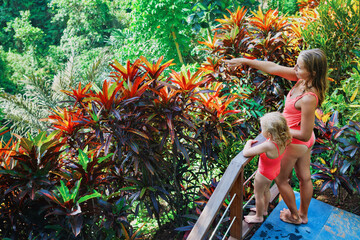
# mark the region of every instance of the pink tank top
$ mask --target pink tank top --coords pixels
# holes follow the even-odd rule
[[[272,140],[272,143],[274,143],[278,151],[278,157],[274,159],[271,159],[267,157],[266,153],[264,153],[260,154],[258,166],[258,171],[264,176],[270,180],[272,180],[276,178],[280,172],[281,160],[285,151],[280,156],[280,151],[278,145],[274,142]],[[266,140],[269,141],[269,139]]]
[[[307,95],[312,95],[316,97],[317,103],[318,105],[318,97],[315,93],[311,92],[307,92],[297,97],[292,99],[291,96],[292,89],[288,94],[286,98],[285,105],[283,113],[283,115],[287,121],[289,128],[296,128],[300,127],[301,119],[301,110],[296,109],[295,104],[296,102],[304,96]]]

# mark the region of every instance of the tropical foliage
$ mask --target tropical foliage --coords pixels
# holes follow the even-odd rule
[[[143,57],[132,63],[128,61],[125,67],[115,60],[111,65],[113,70],[100,89],[90,83],[84,86],[80,83],[70,91],[64,90],[70,101],[66,106],[52,109],[50,115],[41,121],[47,123],[52,132],[48,137],[44,131],[33,138],[19,138],[20,149],[7,149],[15,154],[2,160],[7,167],[9,161],[16,161],[14,167],[0,171],[5,183],[10,187],[3,194],[4,198],[15,197],[21,201],[26,198],[29,204],[40,201],[39,206],[46,206],[42,213],[47,220],[41,223],[51,229],[62,227],[62,231],[56,231],[57,239],[72,232],[74,237],[87,235],[96,238],[107,236],[125,236],[132,229],[125,217],[132,212],[124,205],[123,196],[136,205],[132,209],[135,215],[142,209],[146,209],[150,217],[156,217],[159,227],[162,223],[160,213],[172,211],[177,219],[187,212],[202,175],[205,179],[209,169],[218,159],[218,145],[232,138],[237,138],[231,123],[237,119],[236,113],[241,112],[232,108],[232,103],[238,96],[219,95],[223,87],[221,83],[211,83],[212,79],[205,75],[201,69],[192,74],[189,70],[178,73],[172,70],[167,78],[163,73],[173,62],[162,63],[163,57],[153,64]],[[48,235],[54,237],[55,232],[41,229],[37,224],[36,229],[29,229],[34,236]],[[10,236],[14,227],[13,222],[4,215],[5,227],[5,236]],[[121,204],[122,211],[116,213],[123,216],[118,221],[114,211],[114,204]],[[28,234],[26,226],[18,234]],[[20,219],[18,224],[26,225],[30,223]],[[18,209],[20,216],[26,215],[22,209]],[[109,231],[100,230],[104,223]],[[3,210],[10,209],[13,205],[7,205]],[[107,211],[101,210],[101,206],[106,206]],[[32,187],[27,189],[30,180]],[[95,233],[93,228],[99,228]],[[114,231],[109,230],[110,225]]]
[[[360,31],[358,31],[360,20],[359,16],[360,10],[360,5],[358,1],[346,0],[347,1],[333,0],[328,1],[321,1],[317,9],[319,16],[318,20],[311,22],[303,32],[304,40],[313,47],[317,47],[322,49],[326,52],[330,66],[333,70],[330,75],[336,80],[338,84],[345,72],[352,68],[354,58],[360,55],[358,51],[359,47],[358,40]]]

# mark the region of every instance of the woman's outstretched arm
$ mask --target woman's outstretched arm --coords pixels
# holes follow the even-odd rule
[[[224,60],[224,63],[228,65],[231,68],[233,68],[243,64],[270,74],[275,75],[282,77],[291,81],[297,81],[298,79],[296,76],[294,68],[290,67],[285,67],[274,63],[270,61],[263,61],[255,60],[244,58],[234,58],[230,60]]]

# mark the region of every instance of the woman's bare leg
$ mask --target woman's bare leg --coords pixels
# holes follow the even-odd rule
[[[302,220],[302,223],[307,223],[308,221],[308,210],[313,193],[313,187],[311,179],[310,166],[311,152],[311,148],[307,150],[307,151],[303,156],[299,158],[295,165],[295,168],[296,174],[299,180],[300,186],[300,203],[299,214]]]
[[[254,215],[248,215],[244,217],[245,221],[248,223],[258,223],[263,222],[264,218],[263,219],[263,215],[265,211],[266,204],[265,199],[265,195],[266,189],[268,189],[272,181],[267,178],[258,172],[257,172],[255,176],[254,190],[255,194],[256,208],[256,214]]]
[[[304,155],[308,148],[304,145],[294,144],[290,144],[287,148],[285,153],[281,161],[281,169],[280,173],[275,180],[278,187],[281,195],[285,203],[290,211],[283,211],[280,213],[280,217],[283,221],[296,224],[301,224],[302,222],[297,209],[294,192],[289,183],[288,178],[290,174],[298,159],[298,157]]]

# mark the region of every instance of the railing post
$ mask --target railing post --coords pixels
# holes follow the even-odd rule
[[[231,221],[234,217],[236,217],[235,221],[230,230],[230,239],[238,239],[238,240],[242,239],[242,230],[243,208],[243,193],[244,173],[243,168],[241,168],[240,173],[235,181],[233,186],[231,190],[230,191],[230,197],[231,199],[235,193],[237,195],[236,196],[231,206],[230,207],[230,217]]]

